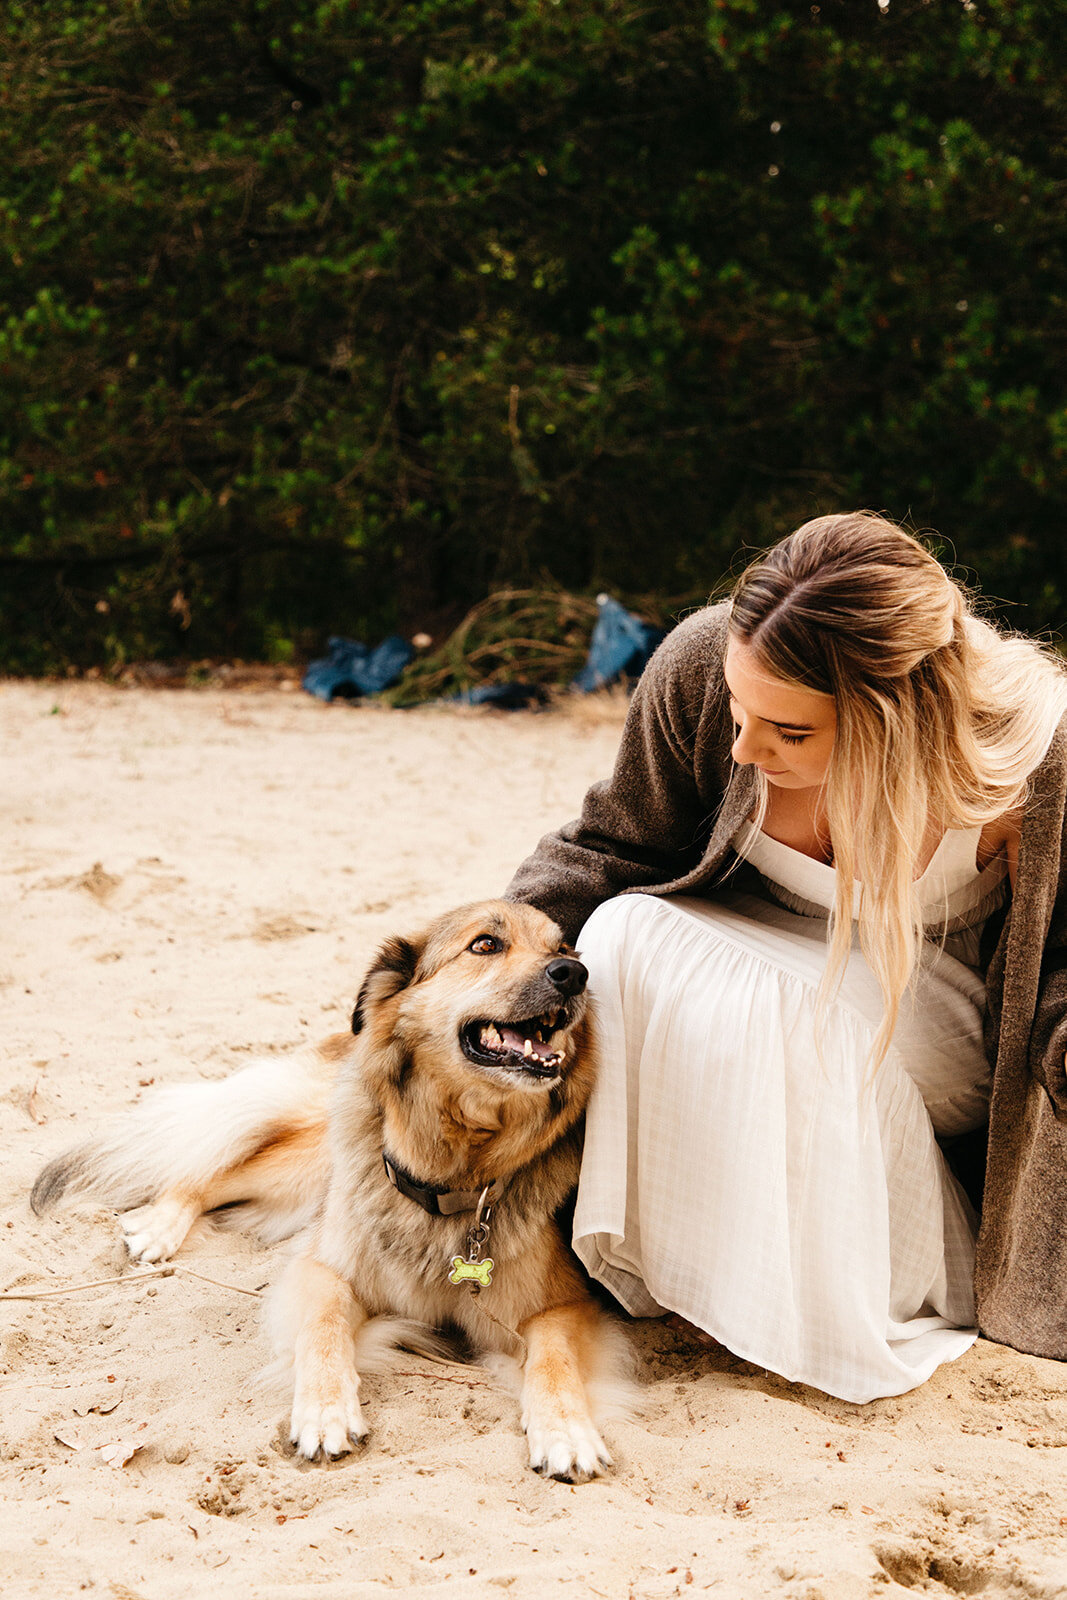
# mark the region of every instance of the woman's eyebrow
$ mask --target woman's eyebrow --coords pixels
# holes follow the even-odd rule
[[[765,722],[768,728],[776,728],[783,733],[817,733],[817,728],[810,722],[774,722],[774,717],[760,717],[760,722]],[[729,679],[723,671],[723,682],[726,686],[726,692],[731,699],[738,699],[729,685]]]
[[[813,733],[818,730],[812,725],[786,722],[777,722],[770,719],[759,719],[766,721],[770,725],[782,731],[805,733]],[[724,675],[724,680],[726,684],[730,699],[736,699],[728,683]]]

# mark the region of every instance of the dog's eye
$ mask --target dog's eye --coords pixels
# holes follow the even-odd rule
[[[468,947],[470,952],[481,955],[486,955],[500,952],[503,948],[502,942],[494,936],[486,934],[478,936]]]

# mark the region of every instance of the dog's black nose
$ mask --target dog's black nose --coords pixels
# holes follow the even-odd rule
[[[570,957],[561,957],[550,962],[546,969],[546,975],[561,994],[568,997],[581,993],[588,981],[588,971],[580,961]]]

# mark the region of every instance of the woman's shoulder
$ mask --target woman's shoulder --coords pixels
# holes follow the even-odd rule
[[[1065,711],[1054,730],[1045,756],[1038,769],[1039,772],[1047,768],[1060,773],[1067,772],[1067,711]]]
[[[1026,808],[1027,818],[1052,811],[1063,812],[1067,795],[1067,711],[1055,727],[1041,759],[1030,774],[1029,783],[1030,800]]]
[[[699,673],[705,675],[712,669],[720,669],[726,649],[730,605],[724,601],[692,612],[677,623],[656,650],[651,664],[660,675],[674,676]]]
[[[1024,832],[1029,842],[1028,857],[1032,867],[1039,867],[1038,877],[1045,868],[1038,866],[1059,858],[1059,842],[1067,822],[1067,712],[1058,723],[1042,758],[1030,775],[1027,798],[1021,805],[990,826],[1003,828],[1004,836],[1001,847],[1007,853],[1014,887],[1021,840]],[[987,839],[983,833],[983,847]]]
[[[702,642],[724,648],[730,613],[730,604],[728,599],[702,606],[683,616],[668,634],[664,642],[681,641],[695,646]]]
[[[730,741],[730,721],[722,668],[726,647],[729,606],[724,603],[701,608],[680,621],[655,651],[638,682],[623,739],[624,750],[635,747],[648,756],[665,742],[685,764],[692,764],[698,751],[711,752]]]

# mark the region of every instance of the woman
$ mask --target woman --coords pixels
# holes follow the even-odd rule
[[[1067,854],[1062,851],[1067,781],[1067,673],[1031,641],[1002,636],[971,613],[962,592],[918,541],[884,519],[864,513],[809,521],[744,573],[729,602],[689,617],[659,649],[637,689],[613,777],[589,790],[580,820],[543,839],[506,892],[546,909],[579,944],[597,1000],[602,1057],[576,1208],[574,1248],[634,1315],[678,1311],[746,1359],[854,1402],[908,1390],[970,1345],[977,1331],[1039,1354],[1067,1357],[1067,978]],[[937,1143],[988,1124],[988,1170],[975,1266],[975,1218]]]

